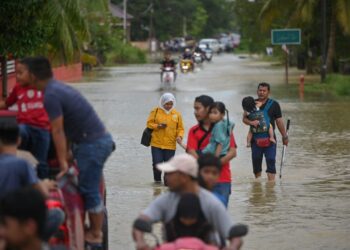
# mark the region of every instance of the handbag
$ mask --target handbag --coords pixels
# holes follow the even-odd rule
[[[151,142],[153,129],[151,129],[147,127],[146,127],[143,132],[141,139],[141,144],[147,147],[149,147]],[[154,123],[156,118],[156,117],[158,110],[158,109],[157,107],[154,118]]]
[[[270,146],[271,142],[269,138],[258,138],[254,141],[256,141],[256,144],[258,147],[265,148]]]

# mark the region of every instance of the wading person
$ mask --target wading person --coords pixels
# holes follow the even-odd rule
[[[220,159],[212,154],[208,153],[206,154],[202,154],[197,160],[199,168],[198,179],[199,185],[205,189],[206,189],[211,192],[225,205],[226,199],[220,194],[214,191],[214,188],[216,184],[217,184],[219,179],[222,166]]]
[[[104,164],[114,148],[114,143],[111,136],[107,131],[102,122],[89,102],[75,89],[65,84],[54,79],[50,63],[47,58],[41,57],[32,57],[21,60],[21,63],[27,66],[31,76],[31,84],[40,90],[44,90],[44,105],[49,117],[52,130],[52,136],[55,146],[58,160],[60,167],[60,172],[57,177],[58,179],[67,172],[69,167],[67,154],[68,150],[67,146],[68,140],[72,145],[73,156],[77,163],[79,170],[79,189],[84,199],[85,210],[87,211],[89,216],[90,226],[85,232],[85,243],[88,249],[102,249],[102,230],[104,206],[99,189]]]
[[[18,114],[17,112],[17,119],[20,129],[21,143],[19,148],[31,152],[39,163],[37,169],[38,176],[42,179],[49,177],[49,172],[47,162],[48,153],[50,144],[50,131],[49,133],[50,126],[48,117],[43,104],[43,93],[32,86],[29,85],[30,79],[30,74],[26,65],[25,65],[20,62],[16,65],[16,77],[18,82],[6,100],[0,102],[0,108],[8,108],[17,103]]]
[[[180,143],[181,145],[184,133],[184,129],[182,117],[181,113],[175,109],[176,103],[175,97],[170,93],[166,93],[161,96],[159,102],[159,106],[152,109],[147,120],[147,128],[153,129],[151,141],[151,147],[152,159],[153,171],[154,183],[161,183],[162,172],[157,169],[156,165],[160,163],[165,162],[172,158],[175,154],[176,147],[176,143]],[[165,176],[164,178],[164,184],[166,181]]]
[[[159,169],[167,173],[167,178],[168,186],[170,191],[159,196],[142,212],[139,218],[148,221],[152,223],[161,222],[166,225],[176,218],[177,209],[182,195],[188,193],[195,194],[199,198],[201,210],[205,219],[211,228],[210,235],[210,242],[214,242],[219,246],[221,242],[218,236],[226,240],[229,236],[229,232],[234,224],[230,216],[223,205],[213,194],[199,186],[197,181],[198,173],[198,165],[196,159],[192,156],[188,154],[181,154],[174,157],[169,161],[158,165]],[[136,249],[140,250],[149,249],[145,241],[143,233],[135,228],[133,230],[133,236],[136,243]],[[239,249],[242,243],[241,238],[231,238],[227,249]],[[166,232],[165,236],[174,234],[173,230],[172,232]],[[184,232],[175,232],[176,235],[180,235]],[[169,241],[166,237],[165,241]],[[195,209],[195,204],[192,205]]]
[[[213,98],[206,95],[202,95],[195,98],[194,107],[194,114],[198,124],[191,128],[188,134],[187,148],[187,152],[196,158],[198,158],[198,151],[203,150],[209,143],[210,138],[213,125],[209,118],[209,111],[210,107],[214,102]],[[230,146],[228,152],[221,159],[222,166],[219,180],[218,181],[213,190],[215,192],[221,195],[224,199],[224,203],[227,207],[229,201],[229,197],[231,193],[231,173],[229,161],[236,156],[236,145],[234,137],[233,132],[231,132],[230,137]]]
[[[253,138],[251,142],[252,155],[253,171],[256,179],[257,178],[261,177],[263,156],[265,156],[267,168],[266,172],[269,181],[274,181],[276,172],[276,144],[271,142],[267,125],[265,131],[260,131],[261,133],[265,133],[266,137],[257,138]],[[282,114],[280,106],[278,102],[274,100],[269,98],[270,90],[270,85],[267,83],[259,83],[257,91],[258,98],[256,101],[261,103],[260,111],[262,110],[267,124],[271,124],[274,131],[276,124],[282,136],[282,140],[284,145],[288,145],[288,138],[282,117]],[[258,129],[260,124],[259,119],[253,120],[248,119],[248,113],[245,111],[243,115],[243,122],[247,125],[253,126]]]

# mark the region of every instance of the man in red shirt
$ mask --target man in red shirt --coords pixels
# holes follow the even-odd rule
[[[48,170],[47,159],[50,142],[50,128],[48,116],[44,108],[43,101],[43,93],[28,84],[31,76],[26,66],[20,63],[16,66],[16,75],[18,83],[13,89],[8,97],[5,101],[0,101],[0,109],[8,108],[17,103],[18,114],[17,115],[17,119],[20,128],[21,144],[19,148],[31,152],[38,161],[39,162],[37,170],[39,178],[43,179],[48,177]]]
[[[209,111],[210,105],[215,102],[210,96],[204,95],[196,97],[194,104],[195,116],[198,122],[198,124],[192,127],[188,133],[187,152],[197,158],[198,158],[198,150],[201,150],[205,148],[209,142],[212,127],[213,127],[209,119]],[[214,188],[213,192],[217,193],[224,197],[224,202],[227,208],[229,197],[231,193],[231,173],[229,161],[235,157],[236,157],[236,145],[233,133],[232,132],[230,139],[230,148],[228,152],[225,156],[221,158],[222,168],[218,184]]]

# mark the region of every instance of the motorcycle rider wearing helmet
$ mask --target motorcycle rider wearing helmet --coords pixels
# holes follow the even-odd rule
[[[162,61],[161,62],[161,80],[163,77],[164,70],[166,67],[170,67],[174,73],[174,80],[176,80],[177,75],[176,68],[176,64],[175,60],[171,58],[171,53],[169,51],[165,51],[167,52],[164,52],[164,57]]]
[[[188,48],[186,48],[184,52],[182,57],[183,57],[184,60],[192,60],[192,54],[190,49]]]

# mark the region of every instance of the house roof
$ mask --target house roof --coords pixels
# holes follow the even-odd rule
[[[109,9],[113,16],[116,17],[123,19],[124,18],[124,14],[123,9],[119,7],[119,6],[115,4],[110,2],[109,5]],[[133,16],[127,13],[126,15],[126,19],[132,19],[133,17]]]

